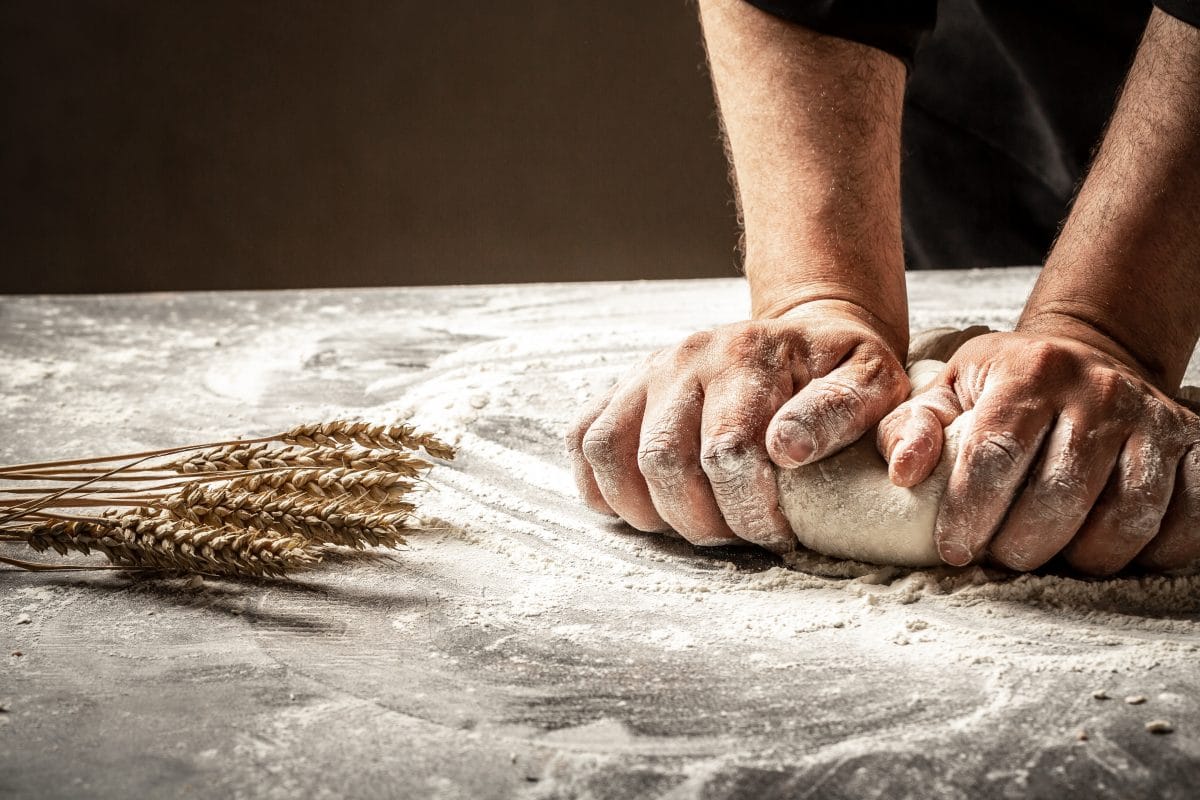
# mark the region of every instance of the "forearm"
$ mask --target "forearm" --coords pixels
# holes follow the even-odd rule
[[[1022,317],[1020,329],[1041,332],[1065,332],[1135,362],[1152,382],[1169,391],[1178,387],[1200,331],[1200,30],[1156,10],[1151,19],[1119,102],[1094,163]]]
[[[817,34],[773,17],[739,0],[701,0],[700,7],[709,59],[733,169],[745,239],[745,264],[755,318],[778,316],[800,304],[816,300],[843,300],[872,314],[895,349],[902,355],[907,345],[907,313],[900,228],[899,174],[901,113],[905,72],[900,60],[869,47]]]

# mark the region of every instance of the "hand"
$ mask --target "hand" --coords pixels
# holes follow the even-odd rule
[[[855,441],[908,394],[909,384],[898,355],[870,313],[845,301],[824,300],[805,303],[780,318],[742,322],[692,335],[677,346],[654,353],[579,417],[568,432],[567,443],[581,496],[596,511],[617,515],[644,532],[674,529],[695,545],[721,545],[748,541],[781,553],[794,548],[795,536],[779,509],[773,464],[786,468],[818,460]]]
[[[952,565],[966,565],[988,554],[996,561],[1020,572],[1037,568],[1061,552],[1072,567],[1090,575],[1110,575],[1137,559],[1154,570],[1181,567],[1200,555],[1200,454],[1187,448],[1197,441],[1198,419],[1147,381],[1139,369],[1094,331],[1086,337],[1017,332],[985,334],[964,344],[933,383],[882,421],[877,440],[895,484],[912,487],[930,475],[942,454],[943,428],[968,409],[975,417],[963,436],[936,522],[935,539],[942,559]]]

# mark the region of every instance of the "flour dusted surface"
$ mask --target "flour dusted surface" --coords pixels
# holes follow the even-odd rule
[[[744,315],[744,286],[729,281],[352,292],[107,298],[95,306],[77,298],[10,299],[0,317],[0,355],[19,368],[0,401],[9,429],[5,461],[125,449],[217,430],[270,432],[300,420],[355,412],[386,419],[413,413],[440,431],[457,433],[463,456],[454,469],[435,470],[422,504],[438,526],[406,550],[343,564],[295,584],[152,583],[115,576],[8,576],[0,607],[13,653],[0,668],[10,711],[0,717],[11,746],[6,776],[46,776],[42,787],[104,796],[103,773],[87,755],[103,740],[105,762],[151,796],[168,778],[251,797],[336,796],[682,798],[790,797],[838,792],[855,797],[1190,796],[1200,749],[1197,587],[1193,578],[1098,581],[875,567],[801,553],[786,564],[755,551],[699,551],[680,541],[638,534],[588,513],[574,496],[560,438],[573,408],[646,354],[697,329]],[[914,325],[1011,324],[1032,271],[912,275]],[[100,328],[130,344],[118,360],[97,343]],[[1171,734],[1145,730],[1156,719],[1171,723]]]

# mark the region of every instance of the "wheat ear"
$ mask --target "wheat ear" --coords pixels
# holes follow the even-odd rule
[[[266,531],[220,528],[134,514],[117,517],[103,517],[88,521],[59,521],[38,523],[4,537],[20,539],[39,552],[51,549],[62,555],[72,551],[88,554],[94,550],[102,553],[115,564],[164,570],[230,575],[283,576],[290,572],[315,566],[321,559],[319,547],[299,536]]]
[[[342,545],[360,549],[366,546],[394,546],[406,543],[403,535],[413,510],[412,504],[396,503],[387,511],[369,510],[352,498],[320,500],[304,494],[255,493],[226,488],[210,489],[194,487],[154,504],[162,513],[200,525],[287,532],[317,543]]]
[[[453,447],[428,433],[423,433],[408,425],[382,425],[350,420],[337,420],[329,422],[300,425],[287,431],[278,437],[282,442],[310,446],[345,445],[355,443],[368,448],[389,450],[406,448],[411,449],[424,449],[428,454],[437,458],[449,460],[454,458],[455,452]]]
[[[365,449],[357,446],[315,447],[298,446],[274,447],[261,443],[252,445],[229,445],[198,452],[162,465],[162,469],[184,474],[206,473],[225,471],[298,468],[337,467],[358,470],[376,470],[392,472],[408,477],[415,477],[432,467],[430,463],[404,450]]]
[[[284,492],[299,492],[326,499],[344,497],[357,499],[386,507],[397,502],[414,489],[414,483],[401,475],[373,470],[360,471],[341,468],[324,469],[301,469],[248,475],[230,480],[227,486],[232,489],[256,492],[273,489]]]

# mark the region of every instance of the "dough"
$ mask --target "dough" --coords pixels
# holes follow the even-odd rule
[[[802,545],[824,555],[883,565],[926,567],[941,564],[932,538],[937,514],[957,453],[962,432],[968,430],[975,414],[968,410],[945,429],[943,456],[932,475],[913,489],[897,487],[888,478],[887,465],[876,449],[874,430],[841,452],[815,464],[789,470],[777,469],[780,506]],[[960,331],[948,327],[926,331],[913,336],[908,370],[914,393],[931,381],[958,347],[973,337],[990,332],[987,327],[977,326]],[[1183,386],[1175,399],[1200,414],[1200,387]]]
[[[871,563],[915,567],[933,566],[941,563],[932,537],[940,501],[956,456],[959,431],[969,425],[970,412],[955,420],[947,430],[943,457],[931,477],[911,489],[895,486],[888,477],[887,463],[878,452],[873,431],[839,453],[814,464],[791,469],[776,470],[781,508],[803,546],[826,555]],[[942,361],[922,360],[908,368],[915,389],[928,383],[944,365]]]
[[[969,411],[948,426],[941,462],[930,477],[912,489],[895,486],[888,477],[887,463],[877,452],[873,430],[845,450],[814,464],[777,472],[781,508],[803,546],[829,556],[879,564],[916,567],[934,566],[941,563],[932,537],[939,505],[958,451],[960,432],[968,428],[973,416]],[[969,339],[990,331],[986,327],[976,326],[962,331],[946,328],[927,331],[912,337],[909,372],[914,393],[933,379],[956,349]]]

